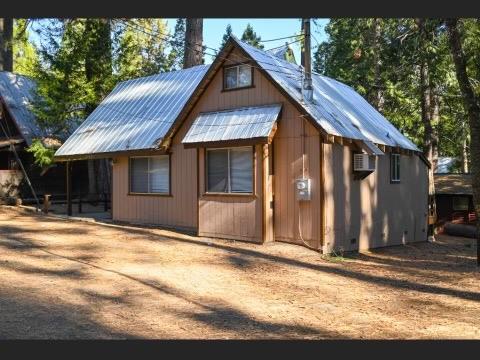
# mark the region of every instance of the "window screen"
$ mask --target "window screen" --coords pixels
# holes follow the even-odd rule
[[[391,167],[390,176],[392,182],[400,182],[400,154],[393,154],[392,152],[390,159],[390,163]]]
[[[169,194],[169,155],[161,155],[163,156],[139,157],[130,158],[130,192],[135,193],[160,193]]]
[[[228,149],[222,149],[220,150],[211,150],[207,151],[208,159],[207,158],[208,174],[208,192],[228,192]]]
[[[225,87],[229,89],[229,88],[233,88],[237,87],[237,67],[230,67],[232,68],[227,68],[225,71],[225,75],[226,79],[225,83]]]
[[[225,88],[228,89],[247,87],[252,85],[252,67],[249,65],[239,65],[226,68],[224,73],[225,79]]]
[[[253,182],[252,176],[253,178],[252,149],[250,148],[243,148],[239,149],[230,149],[230,182],[231,192],[244,192],[249,193],[253,192],[252,186]]]
[[[468,211],[469,209],[469,198],[465,196],[457,196],[453,197],[453,210],[458,211]]]
[[[217,149],[207,150],[207,192],[213,192],[236,193],[253,193],[253,151],[252,147],[245,147],[243,148]]]
[[[252,82],[252,70],[250,66],[246,65],[242,65],[238,67],[239,71],[238,76],[238,87],[243,87],[250,86]]]

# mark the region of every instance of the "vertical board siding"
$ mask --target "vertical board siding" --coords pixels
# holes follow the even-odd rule
[[[326,241],[324,251],[329,252],[333,249],[360,250],[426,240],[426,222],[428,193],[427,178],[427,168],[418,156],[401,155],[401,182],[397,184],[390,184],[390,153],[377,157],[376,170],[363,180],[353,180],[352,157],[353,152],[349,147],[336,144],[326,144],[325,160],[326,170],[325,188],[326,204]],[[357,240],[352,244],[352,238]]]
[[[171,170],[171,196],[141,195],[129,195],[129,185],[128,156],[117,157],[113,167],[113,220],[147,224],[154,224],[190,230],[197,229],[196,158],[196,149],[183,149],[183,145],[174,145],[172,149]]]
[[[199,228],[198,235],[204,236],[258,242],[262,242],[262,191],[261,176],[256,175],[261,174],[262,168],[261,156],[262,150],[261,145],[255,146],[255,156],[254,165],[256,173],[254,180],[255,182],[255,194],[242,196],[230,195],[209,195],[205,193],[205,171],[201,171],[200,182],[199,215]],[[199,161],[200,169],[205,169],[205,151],[201,151]]]

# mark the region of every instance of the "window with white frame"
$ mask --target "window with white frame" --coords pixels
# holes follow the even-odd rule
[[[253,193],[253,151],[252,147],[240,147],[238,148],[207,149],[207,192],[214,193]]]
[[[400,154],[392,153],[390,157],[390,178],[391,182],[395,182],[396,183],[400,182]]]
[[[252,86],[252,73],[253,69],[250,65],[243,64],[224,68],[224,88],[228,90],[229,89],[241,88],[248,87]]]
[[[130,193],[153,194],[170,194],[170,162],[169,155],[159,155],[161,156],[135,157],[131,157],[129,165],[130,167]]]

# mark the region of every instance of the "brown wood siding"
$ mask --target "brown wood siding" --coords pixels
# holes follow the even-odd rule
[[[260,144],[255,147],[254,165],[256,173],[254,179],[254,195],[248,195],[229,194],[221,195],[210,195],[205,192],[205,152],[203,148],[200,152],[199,167],[200,171],[199,184],[200,193],[199,204],[199,235],[202,236],[233,239],[258,242],[262,242],[262,177],[257,175],[262,173],[262,149]]]
[[[320,244],[320,220],[321,216],[320,199],[320,136],[318,131],[304,119],[299,117],[299,113],[293,106],[287,105],[284,109],[283,115],[274,139],[274,166],[275,176],[274,195],[275,209],[274,213],[275,233],[275,240],[296,243],[302,243],[299,230],[301,231],[304,240],[308,245],[318,248]],[[311,200],[299,202],[296,198],[295,179],[302,177],[302,165],[303,141],[305,141],[305,176],[311,178]],[[305,136],[303,136],[303,120],[305,124]]]
[[[418,156],[401,155],[401,180],[399,184],[390,183],[390,167],[389,154],[377,158],[377,170],[362,180],[353,180],[352,167],[352,151],[349,147],[336,144],[326,144],[325,160],[326,164],[325,194],[326,198],[326,238],[325,251],[329,252],[332,248],[348,250],[365,250],[370,248],[394,245],[418,241],[425,241],[427,236],[426,229],[427,199],[428,190],[427,181],[427,168]]]
[[[171,159],[171,196],[141,195],[128,194],[129,188],[128,156],[117,157],[113,167],[113,178],[112,215],[114,220],[148,224],[154,224],[193,230],[197,228],[196,160],[196,149],[185,150],[181,144],[173,145]]]

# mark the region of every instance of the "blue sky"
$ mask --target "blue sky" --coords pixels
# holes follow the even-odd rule
[[[301,29],[301,24],[300,19],[289,18],[267,19],[213,19],[205,18],[204,23],[203,33],[205,46],[218,49],[220,45],[228,23],[231,25],[233,34],[240,38],[248,23],[251,24],[258,36],[265,40],[279,38],[293,35],[299,33]],[[323,29],[329,19],[317,19],[315,25],[312,21],[311,29],[314,39],[312,36],[312,48],[316,48],[317,42],[321,42],[326,39]],[[268,42],[263,45],[268,49],[283,45],[287,41],[291,41],[291,39]],[[298,44],[291,44],[298,62],[300,58],[300,50]],[[167,19],[167,23],[171,33],[173,33],[176,19]],[[205,59],[207,64],[211,62],[211,57],[207,55]]]
[[[293,18],[261,19],[257,18],[249,19],[205,18],[203,31],[204,43],[207,47],[218,49],[221,43],[227,25],[230,24],[234,35],[240,38],[248,23],[252,25],[256,33],[264,40],[279,38],[294,35],[300,33],[301,24],[300,19]],[[323,29],[329,19],[316,19],[312,24],[311,29],[312,35],[312,49],[316,49],[317,41],[321,42],[326,39]],[[291,38],[286,40],[281,40],[264,43],[265,49],[268,49],[283,45],[287,41],[293,40]],[[176,19],[167,19],[167,25],[171,33],[173,34]],[[297,61],[300,59],[300,51],[298,43],[292,45]],[[38,35],[31,31],[30,35],[33,42],[38,43],[39,39]],[[208,55],[204,58],[206,63],[212,63],[212,57]],[[210,49],[206,52],[212,52]]]

